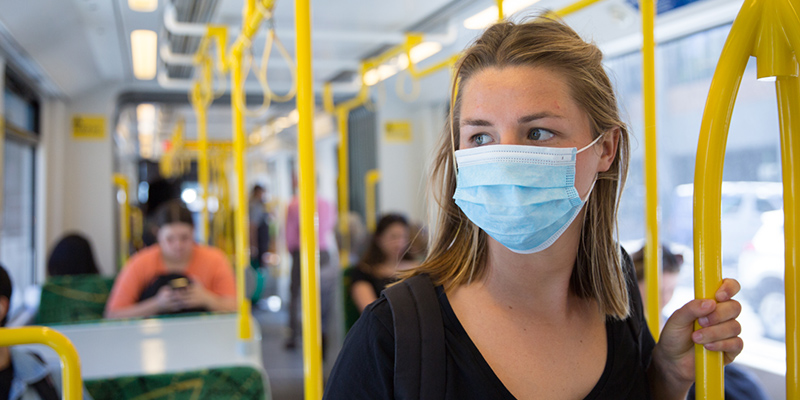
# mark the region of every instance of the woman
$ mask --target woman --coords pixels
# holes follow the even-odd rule
[[[716,300],[694,300],[674,313],[666,325],[657,345],[644,327],[640,297],[629,260],[615,241],[616,211],[628,164],[628,129],[620,119],[612,87],[601,63],[602,53],[561,22],[538,18],[524,24],[502,23],[492,26],[464,53],[456,69],[449,125],[433,165],[434,192],[440,209],[429,256],[412,275],[427,274],[437,289],[446,343],[446,399],[473,399],[684,398],[694,378],[694,342],[724,353],[728,363],[743,349],[737,317],[742,307],[730,298],[740,289],[737,281],[725,280],[716,294]],[[393,398],[394,346],[392,311],[384,297],[369,306],[350,332],[329,381],[327,398]],[[630,326],[640,326],[639,341]],[[696,319],[703,328],[692,332]]]
[[[367,250],[351,274],[351,280],[350,293],[354,303],[360,312],[368,305],[377,299],[383,289],[389,284],[396,280],[397,271],[412,269],[414,265],[408,252],[410,227],[407,221],[401,214],[387,214],[380,219]]]
[[[49,276],[97,274],[99,273],[95,260],[91,244],[83,235],[77,233],[73,233],[65,236],[54,246],[48,258],[47,269]]]
[[[106,306],[105,318],[122,318],[145,317],[160,314],[200,310],[227,312],[236,311],[234,273],[225,255],[219,249],[195,244],[193,239],[194,227],[191,213],[178,201],[163,204],[157,212],[156,219],[158,227],[157,243],[136,253],[128,262],[115,281]]]

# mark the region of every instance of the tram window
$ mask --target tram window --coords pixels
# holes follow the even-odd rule
[[[34,147],[11,140],[5,140],[3,171],[3,223],[0,232],[0,260],[10,274],[15,288],[21,288],[13,292],[21,295],[26,287],[36,283],[34,268],[33,228],[34,224]]]
[[[774,85],[756,81],[755,61],[751,59],[743,77],[731,122],[724,165],[721,213],[723,276],[738,278],[743,288],[738,298],[743,304],[741,320],[746,345],[741,360],[776,374],[782,374],[784,340],[782,299],[783,275],[782,188],[780,181],[780,138]],[[700,127],[712,77],[730,28],[729,24],[658,45],[656,51],[659,206],[662,211],[660,238],[682,251],[687,262],[672,301],[664,310],[670,312],[693,297],[693,186]],[[630,172],[620,206],[620,241],[627,242],[644,237],[644,186],[643,169],[644,151],[641,76],[641,54],[635,53],[606,60],[619,95],[620,104],[632,132]]]

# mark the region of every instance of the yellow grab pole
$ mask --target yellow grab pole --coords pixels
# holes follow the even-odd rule
[[[120,262],[119,269],[121,269],[127,262],[129,254],[130,232],[130,186],[127,178],[122,174],[116,172],[113,176],[113,181],[115,185],[125,192],[125,200],[120,206],[120,222],[119,226],[120,242]]]
[[[314,146],[313,125],[314,103],[311,48],[310,0],[295,0],[296,51],[298,75],[297,105],[300,117],[298,125],[298,144],[300,211],[301,255],[301,277],[303,350],[305,382],[305,400],[322,399],[321,319],[320,315],[316,208]]]
[[[723,50],[712,80],[700,129],[694,183],[694,218],[695,298],[712,300],[721,283],[721,239],[720,212],[722,175],[728,130],[738,88],[754,43],[758,19],[753,10],[757,4],[758,0],[747,0],[735,20]],[[700,400],[722,399],[724,395],[723,368],[723,356],[721,352],[706,350],[702,345],[695,345],[696,398]],[[699,325],[695,322],[695,328],[699,330]]]
[[[202,72],[202,77],[200,83],[195,83],[192,93],[192,103],[194,107],[197,118],[198,142],[198,179],[202,194],[202,207],[200,217],[200,225],[201,241],[205,244],[209,244],[209,213],[208,209],[209,187],[209,162],[208,157],[209,145],[207,135],[207,108],[211,101],[212,91],[212,60],[208,55],[204,55],[200,61]]]
[[[366,224],[369,232],[374,232],[376,227],[376,216],[377,212],[376,197],[376,185],[381,177],[380,171],[376,169],[368,171],[365,175],[365,197],[366,219]]]
[[[236,188],[237,206],[234,213],[235,217],[234,223],[235,229],[235,259],[238,309],[239,339],[243,341],[250,340],[252,336],[250,320],[250,304],[246,298],[244,291],[245,287],[245,270],[249,265],[248,259],[249,239],[247,235],[248,204],[245,192],[245,179],[244,156],[246,147],[244,121],[244,111],[237,98],[243,100],[243,73],[242,68],[243,46],[234,46],[231,56],[232,91],[233,125],[234,171],[238,178]]]
[[[350,109],[345,108],[337,108],[337,119],[339,134],[338,163],[339,163],[338,180],[338,198],[339,220],[339,227],[342,238],[342,248],[340,252],[340,265],[343,269],[349,267],[350,250],[351,248],[349,226],[348,222],[349,204],[349,146],[348,121]]]
[[[498,11],[498,22],[499,22],[503,21],[504,17],[503,4],[503,0],[496,0],[497,7]]]
[[[83,396],[80,361],[78,353],[74,346],[67,337],[57,331],[47,327],[42,327],[30,326],[32,327],[10,328],[0,328],[0,346],[11,346],[27,344],[41,344],[49,346],[58,354],[62,364],[63,399],[68,400],[80,400]]]
[[[643,63],[644,132],[644,142],[645,146],[644,169],[646,202],[645,207],[646,234],[645,261],[645,274],[647,297],[648,301],[646,305],[645,313],[651,333],[657,342],[660,331],[660,295],[659,282],[661,274],[660,267],[659,217],[658,196],[657,165],[657,144],[655,94],[655,43],[654,34],[655,0],[640,0],[640,6],[642,22],[643,45],[642,49]]]
[[[800,215],[797,202],[800,197],[800,131],[800,115],[797,111],[800,106],[800,78],[785,78],[779,77],[776,83],[780,118],[784,203],[785,266],[786,342],[787,371],[786,375],[787,399],[800,399],[800,374],[798,367],[799,356],[798,351],[798,341],[800,337],[800,314],[798,313],[800,278],[796,269],[800,261]]]

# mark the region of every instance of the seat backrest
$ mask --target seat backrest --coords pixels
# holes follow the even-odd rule
[[[92,321],[102,319],[105,306],[115,279],[96,275],[71,275],[65,276],[50,277],[42,288],[40,305],[36,319],[36,323],[45,325],[63,323],[72,323],[84,321]]]
[[[96,380],[88,380],[84,382],[87,389],[95,400],[125,400],[129,399],[168,400],[205,400],[234,398],[244,400],[254,400],[271,399],[271,393],[266,373],[259,369],[249,366],[233,366],[175,373],[120,377]]]

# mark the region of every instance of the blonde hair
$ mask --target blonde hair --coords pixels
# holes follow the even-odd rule
[[[629,162],[629,139],[626,125],[620,119],[613,87],[602,65],[602,54],[596,46],[586,42],[563,22],[543,17],[536,17],[525,23],[502,22],[491,27],[466,50],[457,64],[452,84],[450,117],[438,147],[432,167],[431,192],[438,207],[429,254],[425,261],[409,275],[428,273],[435,284],[450,288],[483,278],[486,274],[487,234],[468,219],[452,199],[456,186],[456,170],[453,151],[458,148],[461,93],[457,93],[456,86],[462,87],[476,73],[491,67],[522,66],[546,68],[559,74],[565,78],[575,101],[588,115],[594,138],[610,130],[619,129],[619,141],[614,160],[608,171],[600,173],[586,206],[576,263],[570,282],[570,288],[578,297],[595,299],[604,314],[621,320],[629,314],[628,294],[619,246],[615,237],[619,195],[624,184]]]

